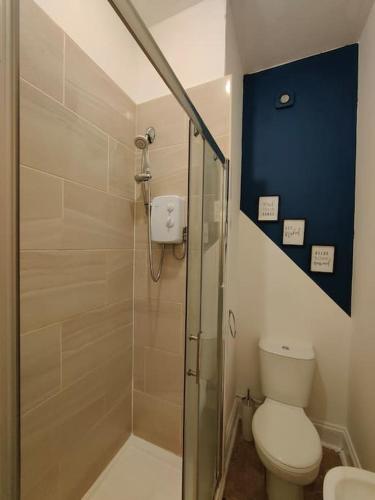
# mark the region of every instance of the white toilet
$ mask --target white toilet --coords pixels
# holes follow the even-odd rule
[[[300,342],[283,342],[278,339],[268,337],[259,341],[261,382],[263,393],[266,397],[265,401],[255,413],[252,426],[256,448],[259,456],[266,469],[267,492],[269,500],[303,500],[303,486],[312,483],[317,477],[322,456],[322,449],[319,436],[314,426],[303,410],[308,404],[312,384],[315,361],[314,351],[311,344]]]

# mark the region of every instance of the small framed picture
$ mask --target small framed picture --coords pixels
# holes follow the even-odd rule
[[[335,249],[335,246],[317,245],[312,245],[311,250],[311,257],[310,272],[334,274]]]
[[[283,222],[283,245],[288,246],[304,246],[306,219],[285,219]]]
[[[279,202],[280,196],[260,196],[259,199],[258,217],[258,221],[268,222],[273,221],[278,221],[279,209]]]

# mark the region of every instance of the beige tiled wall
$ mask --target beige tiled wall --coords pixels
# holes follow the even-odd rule
[[[187,197],[188,179],[188,119],[171,95],[136,106],[32,0],[21,0],[21,356],[22,428],[22,500],[79,500],[133,430],[139,436],[178,454],[182,453],[182,435],[186,262],[176,260],[168,248],[161,281],[157,284],[151,282],[147,259],[145,211],[139,191],[134,193],[134,168],[140,168],[140,158],[133,149],[134,134],[143,134],[148,126],[156,127],[156,140],[150,149],[153,195],[176,194]],[[227,153],[229,128],[229,99],[224,90],[224,79],[191,89],[190,95],[221,146]],[[161,250],[156,249],[154,257],[156,262]]]
[[[182,450],[182,418],[184,363],[184,332],[186,271],[185,262],[178,261],[173,256],[171,250],[167,250],[161,281],[157,284],[153,283],[149,274],[147,260],[146,218],[140,190],[138,190],[136,201],[135,276],[134,373],[134,408],[133,429],[135,434],[158,445],[180,454]],[[156,130],[156,140],[151,147],[150,156],[153,177],[152,186],[152,195],[176,194],[187,197],[188,181],[188,119],[171,95],[137,105],[136,133],[143,133],[147,127],[154,126]],[[225,154],[229,155],[230,97],[225,90],[225,78],[189,89],[188,93]],[[159,254],[156,249],[154,258],[157,263]],[[137,157],[137,169],[141,167]]]
[[[224,77],[192,88],[187,91],[190,98],[200,114],[209,130],[215,139],[217,143],[226,157],[230,158],[230,131],[231,109],[231,95],[227,91],[227,84],[229,77]]]
[[[132,427],[133,276],[134,250],[134,172],[135,154],[132,142],[135,132],[135,104],[30,0],[21,0],[21,333],[22,451],[22,499],[27,500],[75,500],[81,497],[130,434]]]
[[[147,260],[147,229],[145,211],[140,190],[138,190],[136,207],[135,246],[135,274],[134,373],[134,406],[133,429],[135,434],[175,453],[182,454],[182,420],[184,357],[184,311],[186,272],[185,261],[177,261],[169,248],[166,252],[161,280],[156,284],[151,280]],[[156,128],[156,140],[150,148],[150,160],[152,168],[152,196],[175,194],[186,197],[188,184],[188,119],[178,104],[171,95],[137,105],[136,134],[143,133],[150,125]],[[154,254],[155,264],[159,261],[160,251],[156,246]],[[140,158],[137,158],[137,168],[140,169]]]

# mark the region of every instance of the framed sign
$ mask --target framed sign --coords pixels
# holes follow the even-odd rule
[[[304,246],[306,219],[285,219],[283,222],[283,245],[300,246]]]
[[[310,272],[334,274],[335,246],[312,245],[311,250],[311,257]]]
[[[279,196],[261,196],[259,198],[258,217],[258,221],[278,221],[279,207]]]

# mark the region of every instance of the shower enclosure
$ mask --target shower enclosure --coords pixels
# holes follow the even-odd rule
[[[227,200],[227,164],[222,162],[207,140],[199,134],[195,126],[191,120],[190,127],[189,202],[189,234],[187,290],[186,339],[186,368],[188,376],[185,385],[185,411],[184,430],[185,434],[184,463],[184,498],[204,500],[213,498],[221,477],[222,465],[222,375],[223,348],[222,327],[223,295],[223,275],[225,256],[226,208]]]
[[[14,500],[36,498],[27,491],[20,493],[20,461],[25,474],[33,480],[40,461],[46,472],[38,491],[48,500],[75,500],[83,495],[76,490],[54,490],[49,481],[61,473],[60,466],[52,467],[57,454],[70,439],[74,443],[92,422],[96,412],[105,416],[110,401],[116,412],[121,411],[132,401],[150,413],[148,420],[152,421],[153,407],[146,407],[139,374],[133,376],[130,388],[112,383],[117,372],[128,381],[128,374],[123,374],[123,360],[131,351],[133,370],[137,368],[137,344],[128,346],[123,358],[111,358],[105,370],[101,367],[94,386],[87,385],[85,380],[97,370],[95,362],[84,357],[77,359],[87,372],[71,364],[66,380],[61,381],[61,366],[53,388],[52,360],[48,360],[50,372],[37,379],[44,384],[45,398],[42,402],[36,395],[20,404],[20,373],[23,368],[19,342],[19,203],[25,201],[19,193],[18,94],[18,0],[4,0],[0,3],[2,10],[0,75],[2,108],[0,145],[4,166],[0,172],[1,264],[0,282],[2,291],[0,302],[1,323],[0,368],[1,399],[0,422],[0,500]],[[185,317],[183,384],[183,444],[182,457],[183,479],[181,497],[185,500],[213,500],[222,475],[223,420],[223,344],[224,274],[227,222],[228,162],[190,99],[130,1],[126,0],[107,0],[139,45],[178,103],[189,127],[188,148],[188,173],[185,294],[180,296],[187,300],[181,309]],[[84,338],[94,353],[106,353],[105,341],[118,342],[117,334],[101,338],[99,345],[87,337],[98,334],[103,310],[108,313],[102,302],[102,282],[106,280],[106,293],[115,296],[110,305],[111,314],[119,313],[118,283],[122,280],[123,258],[135,249],[115,250],[122,236],[106,215],[98,214],[103,205],[110,215],[126,206],[132,190],[118,193],[116,184],[103,194],[100,179],[70,178],[78,173],[73,168],[65,179],[65,171],[44,172],[49,168],[51,158],[39,151],[35,136],[43,125],[33,126],[38,106],[49,119],[58,117],[51,125],[58,131],[56,145],[60,148],[64,130],[57,127],[71,119],[66,104],[69,97],[65,90],[60,104],[58,90],[53,89],[53,99],[24,80],[22,86],[23,105],[28,117],[22,117],[24,142],[28,141],[27,152],[21,160],[25,184],[32,181],[36,192],[44,182],[53,202],[59,197],[75,206],[64,210],[63,217],[71,217],[65,234],[74,234],[60,247],[56,247],[56,222],[43,228],[44,248],[26,246],[24,250],[22,285],[28,294],[60,293],[60,281],[73,295],[60,318],[48,301],[32,302],[23,318],[22,344],[27,346],[37,334],[39,342],[48,337],[49,344],[43,344],[58,364],[80,350]],[[91,144],[96,157],[116,157],[124,141],[111,133],[105,136],[87,120],[80,120],[78,110],[73,118],[80,121],[79,138],[90,133],[96,138]],[[86,438],[85,458],[81,458],[79,450],[64,463],[73,477],[80,462],[90,456],[94,433]],[[67,411],[72,422],[81,398],[91,398],[79,413],[80,425],[71,433],[63,413]],[[80,308],[74,295],[79,278],[94,285],[81,297],[89,306]],[[144,232],[134,265],[137,273],[138,260],[149,251],[151,259],[151,243],[147,243],[146,227],[141,227]],[[81,65],[79,49],[70,40],[63,45],[70,59]],[[144,307],[157,303],[158,297],[133,296],[127,300],[130,308],[135,300]],[[61,167],[78,165],[73,148],[65,157]],[[98,477],[112,457],[105,457],[92,468]],[[65,354],[58,353],[62,332],[67,336],[68,346]],[[48,449],[42,459],[32,451],[39,442]],[[115,431],[121,424],[124,415],[118,412],[118,418],[110,422]],[[163,393],[159,407],[169,406],[171,396]],[[128,429],[118,429],[125,442],[131,432],[131,422]],[[44,319],[36,321],[32,315],[39,306]],[[56,408],[52,405],[62,392],[71,392],[68,398],[61,397]],[[107,385],[102,397],[95,399],[97,391],[103,391],[101,375]],[[102,228],[113,247],[100,241]],[[145,269],[150,272],[146,258],[139,268],[143,278]],[[146,135],[142,142],[138,136],[137,147],[151,144]],[[110,321],[125,322],[122,311]],[[56,418],[64,432],[55,433]],[[21,439],[27,439],[26,453],[20,446]],[[48,276],[50,266],[55,268],[55,279]],[[132,324],[123,332],[130,340]],[[149,174],[147,168],[137,175],[138,179]],[[179,453],[179,446],[166,446],[175,453]],[[135,204],[145,210],[142,201],[136,197]],[[90,325],[83,324],[82,313],[86,320],[90,314]],[[48,406],[44,413],[34,412],[44,405]],[[167,260],[166,274],[171,273],[171,263]],[[77,218],[86,225],[77,230]],[[155,263],[160,257],[160,250],[155,249]],[[100,430],[103,416],[93,428]],[[106,178],[103,185],[108,189],[111,179]],[[172,394],[172,408],[179,409]],[[80,383],[82,392],[71,390]],[[31,282],[38,284],[30,292]],[[80,212],[88,210],[83,220]],[[93,168],[99,159],[92,158]],[[21,433],[20,424],[21,410],[23,416]],[[159,282],[163,283],[163,267]]]

